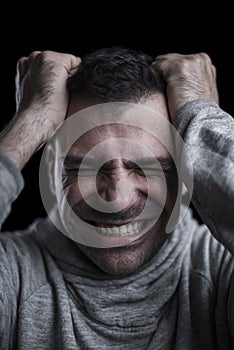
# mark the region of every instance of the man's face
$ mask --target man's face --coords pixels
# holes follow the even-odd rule
[[[63,177],[63,188],[66,199],[75,214],[91,225],[95,226],[103,242],[107,244],[119,240],[120,246],[111,248],[99,248],[87,246],[78,243],[79,249],[91,260],[103,270],[113,275],[128,275],[140,269],[158,250],[163,244],[167,238],[165,227],[172,211],[177,193],[177,176],[175,167],[167,147],[155,137],[137,126],[117,124],[102,125],[90,130],[80,137],[71,147],[64,162]],[[80,172],[79,185],[77,179],[78,173],[81,162],[88,152],[98,145],[111,140],[110,147],[101,148],[98,154],[102,164],[96,175],[96,188],[93,183],[95,165],[98,158],[89,157],[86,167]],[[168,120],[166,103],[163,94],[155,94],[140,104],[152,109]],[[97,192],[104,201],[103,210],[96,210],[87,203],[87,199],[91,199]],[[84,107],[74,96],[69,104],[68,117]],[[143,230],[159,211],[161,213],[155,224],[142,235]],[[126,156],[126,146],[123,142],[119,142],[120,138],[129,141],[128,151]],[[158,159],[159,166],[155,166],[155,159]],[[143,212],[147,200],[147,210]],[[105,206],[109,208],[107,213],[105,210]],[[126,113],[132,113],[130,108]],[[150,155],[144,150],[149,150]]]

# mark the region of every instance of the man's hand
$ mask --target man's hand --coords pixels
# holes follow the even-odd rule
[[[173,53],[171,54],[161,55],[156,58],[153,65],[159,72],[165,80],[167,90],[167,98],[170,117],[173,124],[175,123],[175,119],[178,112],[187,102],[199,99],[207,99],[212,100],[218,103],[218,95],[216,83],[216,70],[207,54],[203,53],[188,55],[184,55]]]
[[[69,93],[67,89],[67,79],[76,72],[81,61],[79,58],[69,54],[65,54],[48,51],[41,52],[36,50],[27,57],[22,57],[17,64],[16,87],[16,114],[12,122],[3,133],[0,139],[0,151],[4,153],[11,158],[16,165],[21,169],[38,147],[49,139],[55,130],[65,119],[69,100]]]

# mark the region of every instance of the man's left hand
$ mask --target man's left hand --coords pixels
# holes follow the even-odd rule
[[[168,54],[157,56],[153,64],[154,68],[157,69],[162,76],[166,84],[166,90],[170,117],[173,124],[175,123],[175,119],[178,112],[187,102],[200,99],[207,99],[212,100],[218,103],[219,100],[216,82],[216,70],[210,58],[207,54],[203,53],[187,55],[183,55],[175,53]]]

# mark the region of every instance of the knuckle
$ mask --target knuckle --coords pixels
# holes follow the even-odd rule
[[[57,52],[45,50],[46,51],[42,51],[40,55],[40,58],[43,63],[50,62],[54,64],[59,64],[65,60],[66,58],[65,54],[61,54]]]
[[[203,61],[207,63],[211,63],[211,59],[209,55],[208,54],[204,52],[200,52],[198,55],[199,58]]]
[[[176,62],[177,68],[182,71],[183,71],[187,70],[190,65],[190,61],[185,57],[179,57]]]
[[[199,53],[197,53],[195,54],[189,55],[188,58],[191,64],[192,63],[199,64],[201,60],[201,57]]]
[[[39,53],[41,54],[38,55],[38,59],[39,59],[41,63],[52,62],[56,61],[57,59],[57,53],[53,52],[54,51],[45,50]]]
[[[17,62],[16,66],[18,70],[19,69],[23,66],[24,66],[28,59],[26,58],[28,57],[21,57]]]
[[[208,54],[204,52],[200,52],[199,54],[202,58],[210,60],[210,56]]]
[[[42,51],[40,54],[40,57],[42,61],[44,61],[48,60],[52,58],[52,54],[51,51],[45,50],[46,51]]]
[[[28,57],[28,59],[31,59],[29,60],[33,59],[39,55],[40,51],[33,51],[33,53],[32,51]]]

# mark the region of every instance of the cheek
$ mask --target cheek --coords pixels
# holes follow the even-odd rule
[[[164,178],[157,178],[149,179],[148,177],[148,195],[152,200],[157,202],[158,203],[163,207],[166,201],[167,191],[167,186],[166,182]]]
[[[91,178],[80,179],[79,182],[79,186],[78,183],[77,176],[75,179],[69,179],[69,183],[67,180],[66,184],[67,185],[63,187],[63,193],[66,198],[67,201],[71,207],[78,203],[84,199],[90,196],[94,193],[95,189],[94,184]]]
[[[163,176],[158,178],[148,179],[149,197],[154,201],[160,204],[160,206],[165,208],[169,214],[172,210],[174,206],[177,197],[178,191],[178,186],[177,177],[173,176],[169,178]]]

